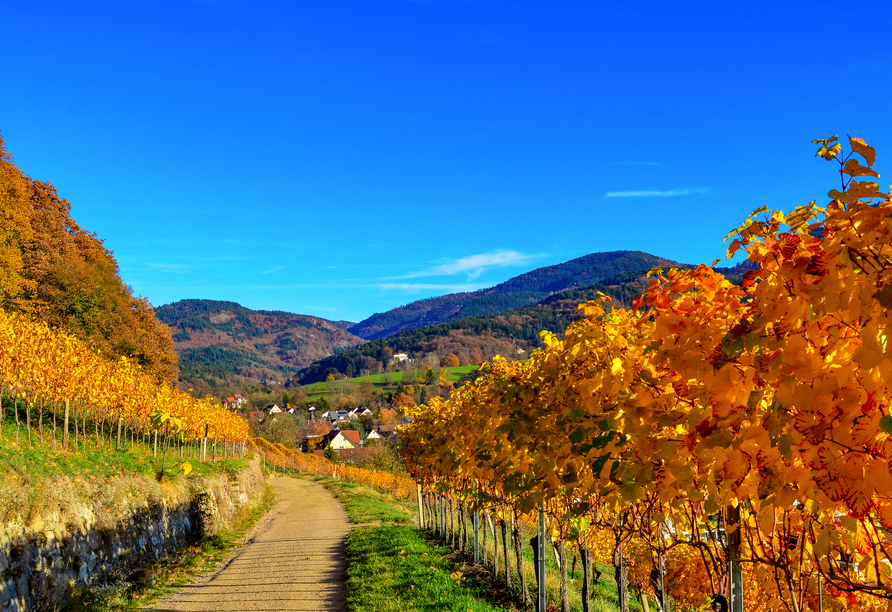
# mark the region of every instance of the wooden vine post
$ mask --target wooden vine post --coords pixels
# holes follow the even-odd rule
[[[726,529],[732,525],[731,533],[728,534],[729,556],[729,612],[743,612],[743,582],[740,561],[740,545],[741,541],[740,524],[740,512],[739,507],[728,506],[727,511],[728,520],[726,524]]]
[[[419,528],[424,528],[424,515],[422,497],[422,487],[420,483],[416,483],[417,491],[418,517]]]
[[[546,612],[545,563],[545,504],[544,499],[540,504],[538,511],[538,519],[536,561],[537,593],[537,601],[536,612]]]
[[[476,564],[480,562],[480,549],[479,526],[479,511],[475,510],[473,514],[474,547],[474,563]]]
[[[64,423],[63,438],[63,450],[67,451],[69,442],[69,426],[70,404],[70,400],[66,398],[65,403]]]

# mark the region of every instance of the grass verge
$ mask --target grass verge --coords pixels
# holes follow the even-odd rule
[[[129,576],[120,576],[116,579],[90,589],[78,589],[73,593],[65,610],[69,612],[120,612],[141,610],[152,606],[160,599],[191,583],[195,578],[212,570],[225,560],[233,549],[240,545],[246,534],[276,501],[275,489],[267,483],[264,494],[256,503],[242,509],[230,527],[211,539],[185,547],[175,554]]]
[[[393,524],[411,524],[414,516],[411,510],[387,495],[371,488],[356,484],[319,476],[311,477],[324,486],[343,504],[351,523],[360,524],[368,523]]]
[[[413,524],[415,509],[373,489],[328,478],[313,477],[325,486],[343,503],[352,523],[366,524],[354,529],[348,537],[346,546],[347,568],[347,602],[349,612],[386,612],[451,610],[460,611],[523,610],[515,592],[506,589],[503,577],[504,561],[500,558],[500,576],[494,576],[490,567],[473,564],[461,554],[437,541],[429,532],[419,531]],[[604,573],[600,581],[593,585],[591,607],[594,612],[615,612],[619,609],[617,589],[611,578],[612,568],[601,567]],[[559,609],[559,576],[553,557],[550,553],[546,558],[546,585],[550,609]],[[577,566],[573,576],[569,578],[572,610],[581,611],[581,566]],[[535,575],[531,548],[524,547],[524,568],[531,594],[535,597]],[[634,595],[630,597],[630,610],[641,610],[641,604]],[[491,561],[494,547],[491,536],[487,543],[487,559]],[[512,552],[512,585],[518,584]],[[526,529],[524,538],[527,542],[535,531]]]
[[[385,494],[362,485],[316,476],[311,478],[323,485],[343,504],[351,523],[362,525],[351,532],[346,543],[347,579],[347,609],[351,612],[457,611],[492,612],[508,610],[485,601],[486,597],[493,598],[489,584],[484,580],[458,572],[452,560],[445,556],[449,550],[428,542],[412,524],[414,517],[413,509]]]
[[[198,445],[194,443],[188,445],[182,457],[179,448],[170,448],[166,451],[159,445],[158,456],[154,457],[152,437],[123,438],[121,450],[116,450],[116,444],[106,436],[98,436],[93,433],[93,424],[89,423],[88,436],[75,439],[72,434],[69,451],[62,451],[62,432],[59,428],[54,437],[51,425],[46,425],[42,440],[35,425],[32,429],[30,441],[23,425],[17,437],[15,424],[7,414],[0,422],[0,478],[16,484],[54,480],[64,476],[79,477],[85,480],[108,479],[126,473],[154,477],[163,465],[167,473],[176,474],[175,464],[180,461],[189,461],[195,476],[207,476],[219,471],[225,471],[231,478],[245,467],[244,459],[231,459],[203,462],[197,459]]]
[[[447,550],[433,545],[422,538],[420,533],[412,526],[396,526],[364,527],[354,530],[348,538],[346,548],[347,572],[347,607],[350,612],[402,612],[407,611],[493,612],[514,609],[496,605],[485,600],[498,596],[485,579],[456,571],[452,562],[443,555]]]

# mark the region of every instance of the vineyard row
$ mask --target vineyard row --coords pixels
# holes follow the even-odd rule
[[[411,472],[429,493],[443,494],[470,511],[488,509],[500,520],[522,526],[536,523],[541,511],[553,542],[617,567],[643,593],[660,602],[666,594],[681,608],[760,610],[886,610],[892,600],[892,414],[892,346],[892,202],[874,181],[874,149],[852,137],[847,155],[835,138],[819,140],[818,156],[839,162],[840,189],[831,190],[825,208],[812,202],[787,213],[760,208],[730,235],[729,257],[743,251],[754,267],[737,286],[705,264],[693,269],[653,271],[651,283],[629,310],[614,308],[607,297],[580,306],[581,316],[561,338],[544,333],[544,347],[523,364],[494,359],[483,378],[417,411],[402,432],[402,451]],[[617,575],[622,600],[625,579]]]

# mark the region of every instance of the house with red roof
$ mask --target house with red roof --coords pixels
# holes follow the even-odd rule
[[[355,430],[340,430],[331,440],[330,445],[334,450],[351,449],[362,447],[362,442],[359,432]]]

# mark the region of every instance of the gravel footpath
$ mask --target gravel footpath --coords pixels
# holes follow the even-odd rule
[[[344,611],[345,607],[345,578],[344,541],[350,529],[347,516],[340,504],[322,485],[311,481],[288,478],[277,478],[272,481],[278,492],[279,501],[257,527],[255,535],[232,555],[218,570],[157,604],[153,612],[244,611]]]

